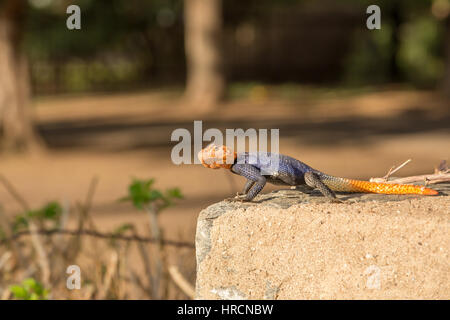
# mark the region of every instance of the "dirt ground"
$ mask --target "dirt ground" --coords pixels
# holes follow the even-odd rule
[[[47,151],[38,155],[3,155],[0,162],[0,173],[10,180],[33,208],[52,200],[73,204],[84,199],[92,177],[98,176],[99,182],[93,202],[92,213],[96,227],[107,232],[125,222],[135,223],[144,234],[147,218],[144,214],[117,200],[126,194],[131,178],[156,178],[156,188],[180,187],[185,197],[176,207],[167,209],[159,218],[168,238],[194,242],[196,218],[201,209],[235,193],[242,187],[243,179],[222,170],[208,170],[198,165],[174,165],[170,158],[171,147],[170,134],[175,128],[186,128],[192,132],[193,120],[204,120],[204,128],[280,128],[280,152],[297,158],[316,168],[333,175],[364,179],[384,175],[391,166],[412,158],[412,162],[397,174],[402,176],[432,172],[442,159],[448,159],[450,152],[450,110],[448,101],[431,92],[388,90],[364,94],[339,96],[325,95],[318,98],[306,96],[295,100],[283,100],[270,94],[231,101],[211,113],[201,113],[180,103],[176,93],[147,92],[131,94],[45,98],[36,100],[35,114],[39,130],[48,146]],[[21,209],[4,188],[0,188],[0,202],[8,214],[15,214]],[[275,189],[269,185],[263,192]]]

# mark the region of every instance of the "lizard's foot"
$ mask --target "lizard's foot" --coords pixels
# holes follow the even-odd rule
[[[346,202],[337,198],[334,198],[329,200],[331,201],[329,202],[334,203],[344,203]]]
[[[226,201],[235,202],[247,202],[252,200],[248,200],[245,194],[241,194],[237,193],[238,194],[234,197],[225,199]]]

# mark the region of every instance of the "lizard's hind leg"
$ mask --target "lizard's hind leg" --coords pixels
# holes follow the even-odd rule
[[[336,197],[335,193],[327,186],[322,182],[319,176],[315,173],[311,171],[307,171],[304,176],[306,184],[309,186],[313,188],[317,188],[324,196],[332,200],[332,201],[341,202]]]

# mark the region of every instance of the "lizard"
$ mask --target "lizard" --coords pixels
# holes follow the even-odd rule
[[[208,168],[217,169],[222,168],[230,170],[233,173],[245,177],[247,180],[241,193],[237,193],[236,197],[228,199],[231,200],[245,202],[251,201],[260,193],[267,183],[278,185],[298,186],[305,185],[313,189],[317,189],[326,197],[334,202],[341,202],[336,196],[335,191],[342,192],[354,192],[388,194],[402,194],[439,195],[437,191],[423,186],[383,183],[364,181],[344,178],[332,176],[315,169],[304,163],[292,157],[281,154],[273,154],[269,152],[245,152],[238,154],[226,146],[218,146],[214,144],[210,144],[209,146],[201,150],[197,156],[203,166]]]

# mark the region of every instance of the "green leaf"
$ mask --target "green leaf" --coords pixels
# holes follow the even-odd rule
[[[126,197],[123,197],[117,200],[120,202],[127,202],[132,200],[133,199],[129,196],[124,196]]]
[[[180,189],[178,188],[171,188],[173,189],[168,189],[167,191],[167,195],[170,197],[179,199],[183,199],[183,196]]]
[[[26,289],[19,285],[11,285],[9,288],[9,289],[13,294],[15,298],[22,299],[28,299],[28,293]]]
[[[156,179],[139,180],[141,179],[133,179],[132,183],[128,186],[128,195],[122,198],[118,201],[131,201],[136,208],[142,210],[148,207],[152,202],[156,204],[157,211],[172,205],[172,199],[179,199],[183,198],[183,196],[178,188],[169,189],[163,193],[159,190],[153,188],[153,185]]]
[[[149,191],[149,202],[151,202],[158,199],[162,199],[163,197],[162,193],[160,191],[156,190],[153,190]]]
[[[28,226],[28,220],[26,216],[24,215],[19,215],[15,217],[15,221],[13,223],[13,227],[14,233],[22,228],[27,228]]]
[[[29,300],[33,300],[46,299],[49,291],[45,289],[41,283],[32,278],[28,278],[22,281],[21,285],[13,285],[9,287],[15,298],[20,299]]]
[[[133,229],[134,226],[132,224],[126,223],[125,223],[116,228],[113,233],[114,235],[118,235],[122,234],[127,231],[131,229]]]
[[[36,210],[31,210],[15,217],[15,220],[13,224],[13,231],[17,231],[22,228],[28,228],[28,219],[48,220],[57,221],[62,214],[62,209],[61,205],[57,202],[51,202],[41,208]]]
[[[152,178],[150,179],[146,181],[145,181],[144,185],[145,183],[145,187],[146,189],[150,189],[150,188],[153,184],[155,181],[156,180]]]
[[[22,285],[26,288],[30,288],[33,289],[37,284],[37,282],[32,278],[26,278],[26,279],[22,281]]]
[[[61,216],[62,212],[62,206],[57,202],[51,202],[49,203],[41,209],[41,214],[42,218],[53,220],[55,220]]]
[[[39,296],[35,293],[31,293],[30,297],[26,300],[39,300]]]

